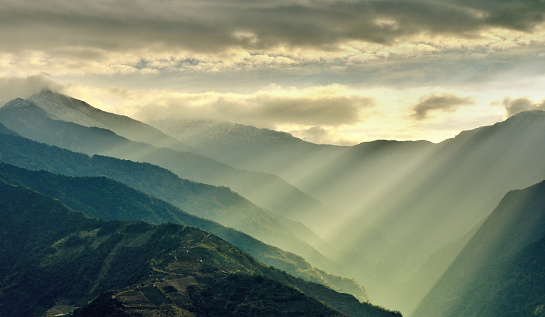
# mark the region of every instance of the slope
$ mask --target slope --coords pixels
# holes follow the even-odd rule
[[[267,177],[263,178],[260,174],[253,174],[248,177],[238,177],[245,171],[239,171],[205,158],[190,154],[162,148],[158,148],[142,143],[135,143],[119,136],[108,130],[97,128],[88,128],[72,123],[50,119],[41,108],[37,107],[33,102],[21,99],[17,99],[10,102],[0,109],[0,122],[23,136],[50,144],[90,154],[99,153],[139,161],[149,162],[168,168],[182,177],[194,178],[202,173],[220,178],[224,175],[229,174],[228,178],[250,187],[261,188],[259,191],[277,192],[265,184],[271,185]],[[281,223],[282,219],[276,218],[262,209],[254,205],[242,197],[226,188],[220,188],[185,181],[177,186],[179,190],[188,190],[190,195],[199,199],[186,199],[190,197],[177,197],[169,192],[157,194],[158,188],[152,188],[146,180],[140,178],[139,185],[148,187],[143,188],[111,175],[105,175],[141,190],[151,190],[150,194],[168,201],[193,214],[216,221],[249,234],[265,242],[299,254],[324,269],[331,270],[335,266],[321,254],[290,231]],[[134,178],[129,174],[134,173],[126,162],[123,171],[128,178]],[[157,178],[152,174],[147,172],[147,176]],[[169,177],[172,181],[177,182],[176,178]],[[280,181],[273,177],[271,182]],[[53,172],[64,174],[62,170]],[[161,184],[159,188],[164,188],[166,184]],[[166,174],[162,171],[156,175]],[[122,171],[111,171],[118,174]]]
[[[371,296],[380,302],[399,305],[394,307],[403,311],[411,311],[417,302],[406,300],[392,292],[417,272],[423,262],[433,253],[460,238],[490,213],[505,193],[514,188],[524,188],[545,179],[545,111],[523,112],[495,125],[461,133],[456,137],[432,147],[430,152],[414,161],[413,166],[405,166],[405,173],[390,173],[386,170],[384,176],[389,181],[382,191],[361,189],[360,196],[361,209],[345,215],[333,239],[338,245],[359,248],[368,260],[375,263],[363,274],[370,274],[357,279],[367,281],[366,286]],[[343,256],[336,259],[345,263],[357,263],[360,259],[354,259],[351,250],[346,250]],[[409,285],[407,290],[400,293],[414,292],[417,288]],[[365,173],[359,175],[363,180],[373,174]],[[437,267],[438,271],[447,269]]]
[[[345,151],[348,147],[315,144],[301,140],[288,133],[228,122],[198,121],[163,119],[147,120],[153,126],[198,150],[206,156],[238,168],[259,171],[277,175],[293,184],[298,184],[300,180],[305,178],[320,170],[321,165],[331,160]]]
[[[350,147],[333,159],[323,164],[320,169],[299,182],[298,186],[314,196],[331,205],[340,207],[348,212],[363,210],[371,203],[373,197],[378,196],[392,185],[392,179],[398,178],[409,173],[432,153],[436,150],[437,145],[426,141],[403,141],[377,140],[370,142],[366,142]]]
[[[159,165],[172,171],[183,178],[214,185],[227,186],[266,209],[282,215],[289,215],[306,209],[301,206],[320,206],[317,202],[276,176],[236,169],[229,166],[195,154],[156,147],[143,143],[133,142],[117,135],[109,130],[97,128],[90,128],[69,122],[50,119],[47,113],[32,101],[18,98],[9,102],[0,109],[0,122],[22,136],[41,142],[89,154],[99,154]],[[221,218],[222,214],[217,213],[205,216],[242,230],[243,226],[239,223],[248,217],[233,219],[229,216]],[[70,105],[56,105],[60,107],[70,107]],[[270,219],[259,219],[263,221],[273,221]],[[315,241],[320,239],[314,236]]]
[[[526,316],[541,315],[538,309],[545,297],[545,269],[542,265],[545,261],[544,245],[545,237],[545,181],[528,188],[509,192],[486,220],[440,280],[420,305],[414,316]]]
[[[157,224],[170,222],[195,227],[215,235],[238,247],[265,264],[273,266],[309,281],[323,284],[339,291],[352,294],[362,301],[371,301],[363,288],[352,280],[328,274],[313,267],[300,257],[263,243],[245,234],[211,221],[193,216],[163,201],[140,192],[120,183],[104,177],[71,177],[58,175],[43,171],[35,172],[20,168],[0,162],[0,178],[11,184],[23,186],[48,196],[58,199],[72,209],[80,211],[94,218],[109,220],[144,221]]]
[[[144,304],[137,307],[150,310],[187,312],[214,311],[226,315],[242,309],[249,314],[275,314],[287,308],[291,314],[337,316],[341,314],[310,297],[310,294],[350,315],[396,315],[374,307],[356,302],[355,298],[334,292],[320,285],[306,282],[265,266],[222,240],[197,229],[171,224],[156,226],[140,222],[107,222],[86,218],[83,214],[70,210],[58,201],[23,188],[0,182],[0,243],[5,256],[0,258],[0,306],[5,314],[12,316],[40,315],[62,306],[68,308],[82,305],[107,290],[137,290],[143,294]],[[261,292],[242,298],[229,298],[218,290],[227,287],[242,289],[253,288]],[[99,308],[92,303],[76,314],[82,314]],[[133,296],[131,304],[138,304]]]
[[[40,92],[28,98],[49,114],[51,118],[74,123],[88,127],[95,127],[108,129],[125,138],[135,141],[147,143],[162,147],[169,147],[177,150],[186,151],[191,150],[191,147],[178,141],[156,129],[146,124],[128,117],[107,112],[101,110],[93,107],[83,101],[54,92],[48,89],[45,89]]]

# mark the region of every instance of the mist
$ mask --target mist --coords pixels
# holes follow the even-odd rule
[[[184,199],[145,187],[141,188],[194,214],[239,230],[267,243],[301,256],[318,269],[354,280],[361,288],[348,287],[369,295],[365,300],[402,312],[407,316],[430,307],[428,296],[432,290],[444,284],[458,260],[504,195],[512,189],[528,187],[545,179],[544,156],[545,112],[538,110],[521,112],[502,122],[463,132],[442,142],[377,140],[352,146],[339,146],[310,143],[283,132],[226,122],[181,120],[151,120],[146,124],[127,117],[101,111],[82,101],[47,90],[25,99],[14,99],[0,109],[0,122],[23,137],[90,155],[102,155],[151,164],[168,170],[192,184],[186,190],[193,191],[193,198]],[[487,265],[487,259],[478,259],[483,267]]]
[[[413,311],[449,266],[485,219],[510,189],[527,187],[545,178],[545,169],[542,165],[543,150],[544,112],[535,111],[521,114],[495,125],[462,132],[456,137],[437,144],[425,141],[408,141],[404,142],[381,140],[352,146],[337,146],[315,145],[279,132],[224,123],[185,121],[151,121],[156,127],[201,151],[205,155],[236,167],[277,174],[319,203],[310,205],[299,204],[292,210],[278,208],[273,211],[306,224],[328,244],[319,250],[345,268],[345,274],[356,278],[378,303],[409,313]],[[259,201],[291,201],[289,197],[271,187],[265,187],[259,194]],[[423,267],[429,274],[423,274]]]

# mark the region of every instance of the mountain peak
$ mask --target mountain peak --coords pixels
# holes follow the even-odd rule
[[[444,141],[451,141],[455,139],[463,139],[480,134],[478,135],[483,135],[504,129],[508,129],[512,128],[521,127],[527,128],[541,126],[545,128],[545,111],[539,110],[532,110],[530,111],[524,111],[516,114],[508,118],[504,121],[498,122],[492,125],[488,126],[483,126],[475,129],[462,131],[453,139],[449,139]]]
[[[37,111],[41,110],[34,102],[20,98],[15,98],[4,105],[1,109],[4,110],[15,110],[15,109],[23,111]]]
[[[43,88],[40,92],[35,95],[47,95],[58,94],[60,93],[56,92],[53,91],[49,88]]]
[[[12,108],[24,106],[28,101],[24,99],[18,97],[10,101],[3,106],[3,108]]]
[[[45,110],[49,112],[55,110],[59,111],[63,109],[69,108],[80,111],[84,109],[88,111],[93,110],[101,111],[82,101],[51,90],[49,88],[45,88],[39,92],[29,97],[29,100],[33,101]]]
[[[44,110],[50,118],[63,121],[71,122],[88,127],[96,127],[110,130],[123,137],[135,141],[153,144],[157,146],[172,147],[177,150],[188,151],[190,147],[177,141],[173,138],[146,124],[123,115],[114,114],[94,107],[83,101],[51,90],[46,88],[30,97],[29,100],[35,102],[37,106]]]
[[[503,122],[507,123],[529,123],[538,120],[542,122],[545,118],[545,111],[541,110],[533,110],[529,111],[526,111],[520,112],[510,117]]]

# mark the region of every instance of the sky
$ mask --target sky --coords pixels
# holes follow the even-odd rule
[[[375,1],[337,0],[211,0],[189,1],[159,0],[0,0],[0,104],[16,97],[26,97],[46,87],[83,100],[98,108],[140,119],[213,120],[228,121],[285,131],[315,143],[352,144],[378,139],[417,140],[422,139],[439,142],[464,130],[492,124],[520,111],[545,108],[545,0],[420,0]]]

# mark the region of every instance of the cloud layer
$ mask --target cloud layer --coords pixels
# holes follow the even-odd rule
[[[17,97],[26,98],[35,93],[45,88],[49,88],[55,90],[62,90],[62,85],[56,82],[48,76],[43,74],[26,77],[0,77],[0,106],[2,106],[9,101]]]
[[[392,44],[399,39],[414,34],[453,35],[464,37],[474,37],[484,30],[495,27],[527,31],[544,21],[545,5],[544,1],[469,1],[465,0],[449,1],[444,0],[420,1],[352,1],[252,1],[238,0],[225,2],[216,0],[198,1],[148,1],[142,0],[77,2],[65,0],[40,1],[36,0],[2,1],[0,13],[1,41],[8,44],[13,51],[26,49],[43,50],[54,50],[60,47],[90,47],[108,51],[137,49],[144,46],[153,49],[205,51],[217,51],[232,47],[242,47],[252,50],[266,49],[277,46],[330,48],[349,41],[360,41]]]
[[[416,139],[421,138],[437,140],[455,135],[462,129],[490,123],[508,113],[539,107],[533,100],[542,100],[545,81],[545,1],[487,0],[480,1],[458,0],[395,1],[391,0],[324,0],[234,1],[108,0],[89,1],[49,0],[0,0],[0,102],[16,96],[25,96],[45,86],[71,94],[104,109],[147,118],[168,112],[183,118],[225,120],[291,131],[310,140],[342,143],[380,138]],[[492,102],[503,99],[504,107],[488,107]],[[526,96],[526,100],[517,100],[516,96]]]
[[[210,120],[238,122],[265,127],[275,127],[281,125],[332,126],[353,125],[361,122],[363,113],[372,108],[374,103],[372,98],[346,91],[337,86],[300,90],[286,90],[278,89],[270,91],[261,91],[250,95],[209,93],[197,94],[174,94],[165,99],[150,100],[140,109],[136,116],[145,120],[152,119]]]

